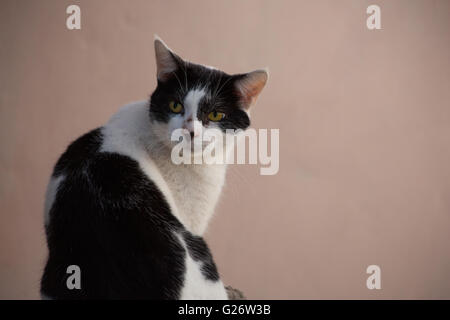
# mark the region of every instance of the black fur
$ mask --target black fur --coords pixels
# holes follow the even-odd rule
[[[186,252],[174,234],[174,230],[184,235],[190,253],[195,259],[204,261],[204,275],[209,279],[218,279],[217,271],[206,243],[199,237],[192,236],[171,213],[163,195],[155,185],[141,170],[137,162],[128,157],[112,153],[98,152],[103,139],[100,129],[96,129],[83,136],[71,144],[55,165],[54,176],[62,174],[66,177],[60,185],[50,212],[50,222],[46,229],[49,254],[41,283],[41,291],[44,295],[57,299],[178,299],[185,269],[184,262]],[[66,272],[68,265],[78,265],[81,270],[81,290],[67,288],[66,281],[69,276]]]

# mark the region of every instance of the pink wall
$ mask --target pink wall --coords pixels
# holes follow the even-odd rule
[[[280,172],[274,176],[261,176],[257,166],[234,165],[229,173],[226,187],[207,237],[224,281],[243,290],[249,298],[450,298],[450,58],[450,1],[331,1],[104,1],[8,1],[2,0],[0,9],[0,298],[37,298],[39,280],[46,253],[42,217],[45,187],[54,162],[70,141],[89,129],[102,125],[122,104],[147,97],[155,87],[155,64],[152,44],[153,34],[157,33],[182,56],[193,61],[216,66],[232,73],[268,66],[271,73],[269,82],[252,114],[254,128],[280,128]],[[82,30],[68,31],[65,26],[65,7],[79,3],[82,13]],[[369,31],[366,27],[366,7],[371,4],[381,5],[382,30]],[[382,290],[366,289],[366,266],[378,264],[382,271]]]

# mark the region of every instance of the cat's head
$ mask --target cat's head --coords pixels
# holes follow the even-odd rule
[[[258,70],[247,73],[231,75],[211,67],[195,64],[184,60],[167,47],[161,39],[156,38],[154,43],[157,68],[157,87],[151,96],[150,107],[150,117],[154,131],[161,142],[168,146],[172,146],[176,142],[171,141],[172,133],[178,129],[184,129],[185,134],[190,136],[188,140],[192,142],[192,146],[201,140],[201,136],[211,129],[226,134],[227,129],[244,130],[250,126],[249,110],[255,103],[257,97],[263,88],[268,78],[267,70]]]

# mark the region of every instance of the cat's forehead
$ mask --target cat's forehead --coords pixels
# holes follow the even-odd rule
[[[178,89],[182,90],[185,95],[190,91],[195,90],[203,90],[205,98],[209,98],[215,94],[219,93],[219,89],[222,89],[231,78],[231,76],[220,70],[214,67],[190,63],[186,63],[183,67],[178,70],[175,75],[175,83],[178,84]]]

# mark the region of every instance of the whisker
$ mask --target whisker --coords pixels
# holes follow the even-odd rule
[[[217,93],[218,96],[222,90],[227,83],[231,80],[231,77],[229,77],[222,85],[219,89]]]
[[[176,78],[179,84],[179,86],[182,92],[185,92],[182,85],[180,80],[179,79],[179,78],[175,72],[172,72]]]

